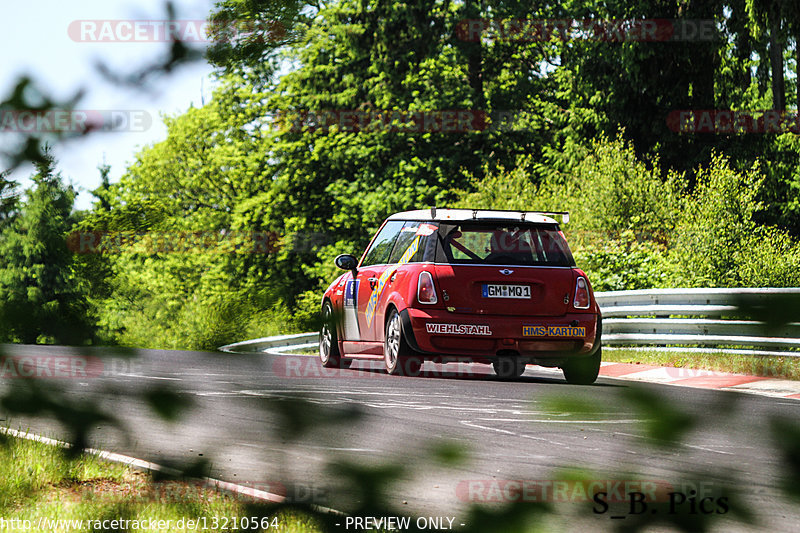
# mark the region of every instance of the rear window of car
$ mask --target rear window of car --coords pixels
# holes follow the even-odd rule
[[[510,223],[505,222],[468,222],[453,224],[441,224],[439,230],[439,244],[437,248],[436,263],[534,266],[558,266],[573,267],[575,263],[565,239],[556,224],[536,224]]]

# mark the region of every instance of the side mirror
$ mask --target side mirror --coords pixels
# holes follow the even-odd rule
[[[355,271],[357,266],[357,259],[353,256],[349,254],[341,254],[336,257],[334,261],[336,266],[341,269],[346,270]]]

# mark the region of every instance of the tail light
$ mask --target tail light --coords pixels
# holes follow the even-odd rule
[[[584,277],[578,277],[576,283],[576,288],[572,306],[577,309],[588,309],[590,305],[590,298],[588,285]]]
[[[417,292],[417,300],[422,304],[435,304],[439,301],[436,293],[431,274],[425,270],[419,273]]]

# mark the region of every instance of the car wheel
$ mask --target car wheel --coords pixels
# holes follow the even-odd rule
[[[498,357],[492,364],[494,370],[497,376],[503,379],[514,379],[519,377],[524,373],[526,366],[525,362],[516,357]]]
[[[417,357],[413,356],[413,352],[407,343],[402,331],[402,322],[399,313],[393,308],[387,321],[384,342],[384,355],[385,367],[388,374],[393,375],[403,375],[412,376],[419,375],[422,364],[421,360]]]
[[[319,338],[319,354],[320,360],[323,366],[329,368],[345,368],[349,367],[349,360],[342,360],[339,349],[332,309],[330,302],[326,302],[323,307],[321,315],[322,321]]]
[[[562,368],[566,381],[571,384],[587,385],[595,382],[599,374],[599,370],[601,365],[601,356],[602,348],[599,348],[593,355],[573,360],[563,366]]]

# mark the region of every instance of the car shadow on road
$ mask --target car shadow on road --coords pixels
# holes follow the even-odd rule
[[[418,378],[454,380],[470,380],[494,382],[564,385],[577,386],[568,384],[561,375],[545,376],[532,376],[527,374],[515,379],[504,379],[496,375],[490,366],[476,363],[458,363],[446,365],[426,362],[418,373],[411,376],[391,376],[386,373],[381,362],[380,366],[373,361],[363,360],[354,360],[348,371],[354,373],[366,373],[372,377],[389,379]],[[618,387],[622,385],[600,382],[587,386],[600,387]]]

